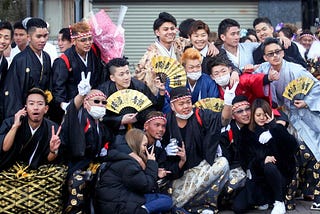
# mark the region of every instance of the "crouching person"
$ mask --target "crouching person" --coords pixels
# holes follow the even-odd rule
[[[12,213],[58,213],[62,212],[61,206],[62,204],[62,187],[66,173],[66,167],[55,164],[59,162],[61,140],[59,136],[61,128],[58,125],[44,117],[49,108],[47,96],[44,91],[38,88],[33,88],[28,91],[26,98],[25,107],[17,111],[14,117],[5,119],[0,129],[0,184],[1,182],[0,193],[1,197],[0,202],[0,208],[1,212]],[[19,190],[19,197],[15,194]]]
[[[172,196],[174,204],[179,210],[195,213],[213,213],[218,211],[217,200],[219,194],[228,179],[229,167],[226,158],[221,157],[220,146],[218,145],[220,132],[222,127],[228,124],[231,118],[231,103],[234,96],[234,91],[237,84],[235,84],[234,88],[225,90],[225,104],[221,114],[207,110],[193,109],[192,104],[190,91],[184,87],[179,87],[175,88],[170,92],[171,106],[172,111],[167,115],[167,127],[163,142],[171,142],[165,147],[168,156],[166,161],[179,162],[177,169],[171,169],[172,173],[171,176],[174,180],[172,186]],[[177,154],[182,151],[185,151],[185,155]]]
[[[95,213],[113,213],[132,214],[159,213],[169,211],[172,206],[172,198],[166,195],[155,193],[157,188],[158,170],[158,165],[155,159],[154,146],[150,153],[147,148],[148,144],[148,138],[143,131],[135,128],[128,131],[125,136],[125,139],[130,149],[130,153],[122,152],[118,150],[114,149],[109,150],[109,154],[105,159],[106,162],[102,164],[98,177],[96,188],[95,207]]]

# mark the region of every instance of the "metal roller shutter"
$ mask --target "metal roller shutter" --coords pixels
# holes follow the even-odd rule
[[[150,44],[154,42],[155,36],[152,28],[154,20],[157,18],[159,13],[165,11],[171,13],[177,20],[178,25],[183,20],[187,18],[201,19],[209,25],[211,31],[217,31],[217,27],[220,21],[226,18],[232,18],[238,21],[242,28],[252,28],[252,22],[257,17],[258,11],[258,1],[250,2],[240,2],[242,1],[232,2],[228,1],[226,2],[128,2],[122,5],[128,6],[128,10],[125,17],[123,26],[125,30],[125,36],[126,42],[124,55],[128,57],[132,68],[135,66],[143,55]],[[105,9],[112,20],[116,21],[116,11],[119,10],[121,3],[117,2],[107,2],[103,3],[93,3],[93,11],[96,12],[101,9]]]

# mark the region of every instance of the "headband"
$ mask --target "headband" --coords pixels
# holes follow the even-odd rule
[[[81,33],[76,35],[72,35],[72,28],[70,24],[69,26],[70,34],[70,38],[73,39],[81,38],[82,37],[91,36],[92,34],[92,32],[90,31],[85,33]]]
[[[99,93],[93,93],[87,96],[86,95],[86,100],[90,100],[89,99],[97,96],[101,96],[107,99],[107,96],[105,94],[101,93],[97,92]]]
[[[250,103],[246,101],[243,101],[239,103],[235,103],[232,108],[232,112],[233,111],[240,107],[245,105],[249,105],[250,107]]]
[[[313,36],[315,35],[309,34],[303,34],[299,36],[299,38],[308,37],[310,37],[314,39],[315,40],[317,39]]]
[[[182,96],[171,100],[170,103],[172,103],[179,100],[186,98],[191,98],[191,95],[184,95],[186,96]]]
[[[165,117],[160,116],[156,116],[154,117],[153,117],[149,119],[145,122],[145,124],[157,119],[161,119],[165,121],[166,124],[167,120]]]

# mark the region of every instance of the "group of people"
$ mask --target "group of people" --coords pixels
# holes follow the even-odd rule
[[[0,22],[0,122],[0,170],[6,170],[18,162],[24,162],[33,170],[44,164],[65,164],[68,168],[62,201],[63,213],[217,213],[219,209],[230,208],[236,213],[244,213],[251,209],[267,209],[271,205],[273,214],[280,214],[295,208],[294,198],[301,192],[302,196],[313,201],[311,209],[320,210],[319,154],[320,131],[317,125],[320,121],[320,83],[307,69],[307,62],[292,39],[280,32],[277,38],[270,20],[266,17],[254,19],[249,41],[240,43],[240,24],[235,20],[227,18],[221,21],[217,30],[219,40],[214,43],[208,40],[211,34],[208,24],[200,20],[188,19],[180,25],[180,34],[186,37],[176,38],[177,21],[171,14],[163,12],[154,20],[153,28],[156,38],[142,57],[132,75],[127,58],[115,58],[106,63],[101,58],[101,52],[95,44],[90,24],[82,20],[60,31],[58,44],[62,54],[53,61],[45,50],[49,32],[47,23],[40,18],[30,18],[12,27],[9,22]],[[180,62],[186,73],[186,85],[170,88],[168,82],[170,78],[163,82],[152,66],[152,59],[158,56],[165,56]],[[106,108],[108,97],[117,92],[129,89],[143,93],[150,101],[150,106],[142,110],[137,110],[128,105],[117,113]],[[302,77],[308,78],[312,83],[307,92],[291,99],[283,96],[289,83]],[[12,59],[9,66],[4,54],[15,34],[27,36],[26,44],[21,45],[16,41],[19,52]],[[210,109],[194,107],[197,102],[207,98],[218,98],[224,100],[222,110],[217,112]],[[301,35],[301,41],[308,36]],[[118,103],[123,102],[118,96]]]

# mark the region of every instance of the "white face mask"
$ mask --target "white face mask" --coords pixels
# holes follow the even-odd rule
[[[95,119],[100,119],[104,116],[106,112],[106,108],[105,107],[97,106],[90,106],[90,111],[87,112]]]
[[[196,81],[201,77],[202,73],[201,71],[196,71],[198,72],[188,72],[187,74],[187,78],[192,79],[190,80],[195,80]]]
[[[175,114],[177,118],[179,118],[185,120],[189,119],[193,114],[193,112],[192,110],[189,114],[185,115],[186,114],[181,114],[177,113]]]
[[[223,87],[228,85],[229,83],[230,78],[230,74],[229,74],[215,78],[215,82],[220,86]]]

